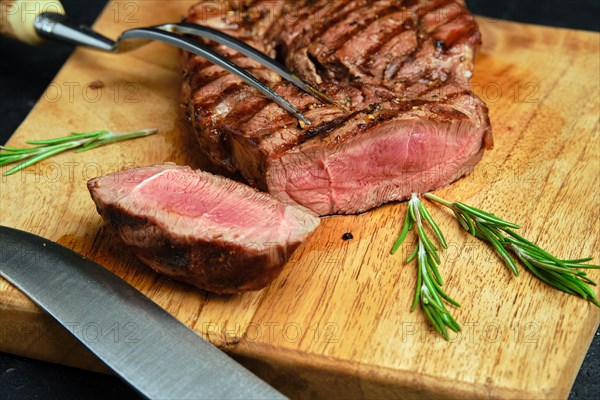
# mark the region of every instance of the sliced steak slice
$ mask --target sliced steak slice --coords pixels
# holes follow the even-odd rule
[[[283,203],[266,194],[240,183],[204,172],[168,164],[129,170],[91,180],[88,187],[99,213],[114,228],[121,239],[132,248],[138,258],[153,269],[174,279],[189,283],[203,289],[219,293],[233,293],[261,289],[276,277],[293,252],[319,226],[319,219],[305,209]]]
[[[474,56],[481,43],[481,36],[474,18],[460,0],[302,0],[296,1],[258,0],[241,2],[231,0],[205,11],[213,2],[201,2],[190,10],[188,21],[213,26],[246,41],[277,57],[303,78],[315,83],[341,106],[325,105],[237,54],[235,60],[242,65],[249,64],[251,71],[305,114],[313,125],[304,126],[264,96],[235,78],[218,73],[219,69],[189,55],[183,57],[184,80],[182,96],[188,119],[198,138],[203,153],[217,166],[230,173],[238,173],[250,184],[286,202],[299,204],[321,215],[359,213],[388,202],[408,198],[412,192],[433,191],[469,173],[482,156],[485,148],[492,148],[493,142],[487,106],[470,90]],[[229,51],[213,44],[218,51],[231,55]]]

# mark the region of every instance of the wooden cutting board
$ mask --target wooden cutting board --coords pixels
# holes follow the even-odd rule
[[[113,56],[78,48],[8,144],[19,147],[29,140],[60,136],[70,131],[160,129],[157,136],[100,148],[88,153],[61,155],[13,176],[1,178],[0,223],[23,229],[59,242],[114,271],[190,327],[236,357],[283,392],[294,397],[511,398],[566,398],[599,322],[600,310],[587,302],[551,289],[525,272],[515,279],[489,249],[464,234],[445,211],[431,207],[451,245],[443,255],[442,273],[447,277],[446,290],[464,306],[452,311],[464,331],[447,343],[430,330],[421,312],[409,312],[416,276],[414,265],[404,266],[402,260],[409,250],[407,245],[399,256],[389,256],[389,250],[399,231],[406,204],[391,204],[360,216],[327,218],[314,236],[297,251],[279,278],[263,291],[235,296],[216,296],[164,279],[141,265],[110,235],[95,210],[85,186],[87,179],[123,168],[172,161],[197,167],[202,165],[194,139],[180,124],[178,50],[157,43],[127,55]],[[600,256],[599,157],[600,36],[596,34],[480,19],[484,40],[473,81],[475,91],[489,103],[497,147],[488,153],[470,176],[439,192],[447,199],[464,201],[523,224],[522,233],[563,257]],[[17,290],[4,281],[0,282],[0,350],[51,361],[92,369],[105,368]],[[179,20],[193,1],[148,1],[138,2],[111,2],[95,27],[112,37],[131,27]],[[109,333],[119,340],[142,334],[121,320]],[[73,320],[72,329],[85,329],[91,341],[98,333],[93,326],[80,326]],[[352,232],[354,240],[342,241],[344,232]],[[105,86],[95,90],[89,85],[98,80]]]

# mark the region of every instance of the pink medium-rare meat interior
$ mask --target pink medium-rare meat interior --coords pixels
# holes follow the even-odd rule
[[[310,236],[319,224],[319,219],[309,211],[297,206],[285,204],[266,194],[240,183],[202,171],[194,171],[190,168],[167,164],[125,171],[91,180],[88,187],[100,214],[114,229],[121,240],[131,247],[138,258],[157,271],[175,279],[190,283],[200,288],[221,293],[233,293],[261,289],[277,276],[295,249]]]
[[[281,199],[287,199],[302,204],[322,215],[342,213],[359,213],[380,205],[383,201],[404,200],[411,191],[423,193],[444,186],[469,173],[480,160],[483,154],[482,146],[471,139],[471,130],[476,129],[467,119],[447,124],[423,123],[418,119],[408,119],[401,122],[394,120],[378,126],[376,132],[359,136],[344,146],[301,146],[295,151],[286,153],[283,157],[273,160],[267,172],[268,185],[272,194]]]
[[[201,235],[208,239],[220,238],[221,240],[242,241],[250,241],[264,243],[271,241],[283,243],[302,240],[303,228],[308,221],[304,218],[305,213],[294,207],[290,207],[250,188],[233,181],[215,178],[215,176],[183,169],[166,169],[143,180],[132,189],[129,195],[130,207],[137,210],[145,210],[146,216],[160,220],[167,220],[176,227],[181,234],[194,236]],[[224,228],[228,230],[227,236],[223,232]]]

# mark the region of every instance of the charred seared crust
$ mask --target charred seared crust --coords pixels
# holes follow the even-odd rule
[[[132,215],[118,205],[98,205],[98,211],[105,221],[109,223],[114,233],[124,241],[139,259],[158,272],[172,278],[215,293],[235,293],[262,289],[280,274],[285,262],[300,243],[295,243],[287,247],[252,243],[235,245],[221,241],[207,241],[196,238],[176,236],[159,224],[154,219]]]

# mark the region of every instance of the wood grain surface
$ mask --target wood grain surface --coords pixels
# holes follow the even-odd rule
[[[326,218],[314,236],[297,251],[279,278],[263,291],[236,296],[217,296],[162,278],[139,263],[110,234],[97,214],[84,184],[88,179],[127,167],[172,161],[197,167],[203,166],[193,136],[182,127],[179,106],[178,50],[156,43],[130,54],[117,56],[78,48],[8,144],[19,147],[29,140],[60,136],[70,131],[160,129],[159,135],[78,154],[66,153],[9,177],[1,177],[0,223],[50,238],[109,268],[207,339],[233,355],[286,394],[298,398],[320,397],[487,398],[566,398],[600,319],[600,311],[585,301],[551,289],[525,272],[515,279],[491,250],[465,235],[446,211],[430,207],[451,245],[442,257],[447,292],[464,307],[451,310],[464,331],[447,342],[431,331],[422,313],[409,311],[416,278],[414,265],[404,266],[402,260],[412,246],[406,245],[397,256],[389,256],[389,249],[398,235],[406,204],[391,204],[359,216]],[[474,90],[489,104],[496,142],[472,174],[439,192],[443,198],[467,202],[522,224],[522,233],[562,257],[600,256],[599,157],[600,38],[598,34],[479,19],[484,39],[473,80]],[[0,281],[0,350],[90,369],[106,369],[8,282]],[[127,28],[179,20],[193,1],[144,1],[136,2],[111,2],[95,27],[112,38]],[[117,321],[120,337],[128,334],[123,321]],[[352,232],[354,240],[342,241],[345,232]],[[599,271],[591,271],[592,278],[600,278]]]

